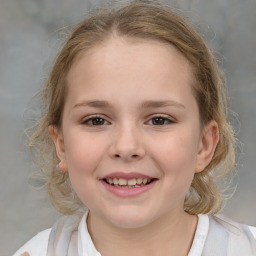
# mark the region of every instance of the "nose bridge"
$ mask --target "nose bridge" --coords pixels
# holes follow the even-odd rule
[[[141,133],[140,131],[140,127],[134,123],[130,122],[126,121],[128,122],[124,122],[116,127],[114,133],[111,149],[111,155],[116,158],[122,158],[126,160],[136,159],[140,159],[141,158],[145,155],[145,151],[143,146]]]

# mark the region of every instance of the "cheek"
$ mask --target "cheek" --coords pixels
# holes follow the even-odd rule
[[[82,132],[80,135],[77,131],[72,137],[72,135],[67,138],[65,147],[66,149],[66,159],[69,172],[81,174],[86,175],[93,173],[97,166],[104,152],[104,145],[102,145],[102,139],[97,139],[92,136],[88,135],[85,136]]]
[[[68,168],[69,176],[72,186],[76,193],[80,199],[85,205],[90,206],[94,197],[97,193],[95,183],[97,180],[97,174],[96,170],[101,160],[103,153],[103,145],[101,145],[100,141],[95,139],[90,136],[79,136],[79,132],[74,136],[69,136],[66,140],[66,160]]]
[[[156,163],[157,161],[162,168],[163,175],[171,177],[172,180],[176,182],[189,182],[193,177],[195,169],[197,156],[197,142],[191,134],[185,133],[174,134],[170,136],[164,140],[154,149],[154,153],[151,154],[155,156]]]

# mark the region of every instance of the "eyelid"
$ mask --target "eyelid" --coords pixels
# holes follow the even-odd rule
[[[176,119],[171,116],[167,114],[163,114],[162,113],[158,114],[152,114],[150,117],[151,119],[156,117],[160,117],[172,120],[172,121],[176,121],[174,120]]]
[[[150,121],[155,118],[162,118],[167,120],[171,123],[175,123],[177,122],[175,118],[171,117],[170,115],[164,114],[153,114],[155,115],[151,115],[149,121]]]
[[[108,121],[107,121],[105,117],[103,116],[105,115],[97,114],[91,114],[93,115],[89,115],[81,119],[81,123],[83,124],[87,124],[85,123],[93,119],[100,118],[107,122],[107,123],[111,123]],[[94,125],[89,125],[92,126]]]

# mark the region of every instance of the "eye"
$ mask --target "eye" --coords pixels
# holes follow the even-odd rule
[[[104,117],[99,116],[95,115],[97,116],[89,116],[85,118],[82,120],[82,124],[84,124],[90,126],[100,126],[107,125],[110,123],[103,118]]]
[[[157,117],[153,117],[150,121],[149,120],[150,124],[159,126],[162,125],[166,125],[170,124],[175,123],[174,120],[171,119],[171,118],[163,116],[155,116]]]

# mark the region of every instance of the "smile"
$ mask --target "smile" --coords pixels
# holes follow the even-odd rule
[[[129,179],[119,178],[107,178],[103,180],[110,185],[117,187],[126,188],[134,188],[144,186],[149,184],[155,179],[145,178],[133,178]]]
[[[132,197],[139,196],[144,193],[151,190],[155,185],[157,183],[158,179],[137,173],[125,173],[119,172],[117,173],[113,173],[101,179],[100,180],[102,184],[108,192],[109,192],[119,197]]]

